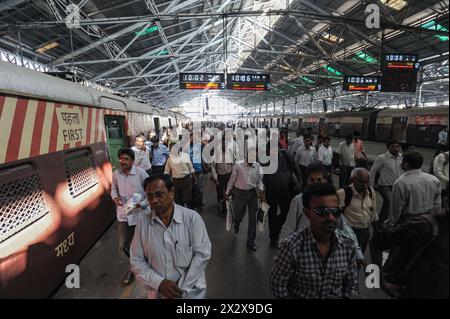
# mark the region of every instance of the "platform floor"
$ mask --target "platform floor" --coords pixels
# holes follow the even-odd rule
[[[209,175],[204,180],[204,207],[200,213],[205,222],[212,245],[212,257],[207,266],[206,273],[208,290],[207,297],[221,299],[261,299],[272,298],[269,289],[269,275],[273,265],[273,259],[278,251],[271,249],[267,226],[264,232],[257,232],[256,244],[258,248],[257,252],[248,251],[245,246],[246,241],[247,219],[245,218],[237,235],[233,231],[227,232],[225,228],[225,219],[216,216],[216,199],[215,186]],[[118,245],[117,224],[113,223],[86,255],[80,263],[80,289],[69,289],[63,284],[52,297],[57,299],[66,298],[98,298],[127,299],[146,298],[147,293],[137,282],[125,287],[121,286],[121,281],[127,269],[127,262],[120,258],[117,249]],[[360,299],[388,298],[381,289],[367,289],[364,284],[365,280],[364,274],[360,273]],[[385,144],[370,142],[365,142],[369,157],[372,158],[386,151]],[[425,164],[431,161],[434,150],[418,148],[425,158]],[[332,138],[332,146],[337,148],[339,140]],[[379,209],[382,202],[379,195],[377,202]],[[337,177],[334,181],[337,185]]]

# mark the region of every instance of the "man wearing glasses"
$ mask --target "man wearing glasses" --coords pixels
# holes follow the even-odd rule
[[[182,298],[197,299],[204,298],[206,294],[206,284],[205,269],[211,254],[211,245],[204,222],[198,213],[194,211],[174,203],[175,192],[171,177],[166,174],[155,174],[145,180],[144,187],[151,210],[138,221],[131,247],[131,265],[137,279],[148,291],[148,298],[152,299],[163,298],[167,299]]]
[[[272,294],[278,298],[303,298],[307,299],[344,298],[351,298],[357,293],[358,281],[357,273],[356,252],[353,240],[336,228],[338,219],[341,214],[338,197],[333,186],[325,183],[317,183],[309,186],[302,195],[304,212],[310,221],[310,227],[295,233],[282,243],[281,248],[275,260],[275,265],[270,276],[270,283]]]

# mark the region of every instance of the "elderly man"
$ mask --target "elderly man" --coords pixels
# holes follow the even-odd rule
[[[118,153],[120,168],[113,173],[111,195],[113,200],[117,207],[117,215],[119,239],[119,253],[128,260],[130,256],[130,246],[133,236],[136,224],[139,217],[139,212],[140,208],[144,208],[148,205],[145,199],[145,192],[143,186],[144,180],[149,176],[143,169],[134,165],[135,153],[129,148],[121,148]],[[124,205],[137,193],[141,195],[142,201],[137,204],[137,210],[127,212]],[[132,273],[130,269],[122,280],[122,284],[130,284],[133,280]]]
[[[155,174],[145,180],[144,187],[151,210],[139,220],[131,247],[131,265],[138,281],[148,289],[148,295],[149,299],[164,298],[170,299],[179,298],[197,299],[206,297],[206,284],[205,269],[211,254],[211,243],[208,236],[205,224],[199,214],[192,210],[185,208],[174,203],[174,187],[170,176],[165,174]]]
[[[143,169],[149,174],[151,173],[150,151],[149,147],[146,146],[145,141],[146,143],[144,136],[140,134],[136,136],[135,141],[135,145],[131,148],[134,152],[135,154],[135,158],[134,165]]]
[[[356,253],[353,240],[348,237],[336,228],[341,212],[337,195],[333,186],[325,183],[317,183],[307,187],[302,197],[304,212],[310,221],[310,226],[302,231],[296,232],[284,241],[275,260],[275,265],[270,276],[270,286],[273,295],[278,298],[326,299],[333,298],[351,298],[357,293],[358,285],[356,257]]]
[[[351,174],[351,178],[352,184],[337,191],[341,208],[343,208],[343,212],[348,222],[352,228],[357,238],[359,246],[364,253],[370,238],[370,232],[369,228],[371,223],[376,228],[375,222],[379,219],[376,210],[376,195],[374,189],[370,185],[370,174],[367,169],[360,167],[353,170]]]

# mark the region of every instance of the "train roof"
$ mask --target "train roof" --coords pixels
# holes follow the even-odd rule
[[[388,109],[384,110],[379,113],[379,116],[400,116],[404,115],[404,116],[427,115],[446,115],[448,116],[449,111],[449,107],[447,106],[439,106],[437,107],[431,107],[415,108],[393,109]]]
[[[91,106],[143,113],[156,114],[167,116],[175,116],[172,112],[161,110],[146,104],[106,92],[102,92],[82,85],[65,80],[40,72],[21,67],[11,63],[0,61],[0,92],[8,94],[23,96],[79,105]]]

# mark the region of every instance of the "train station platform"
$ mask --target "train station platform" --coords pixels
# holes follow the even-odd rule
[[[207,290],[207,298],[220,299],[263,299],[272,298],[269,288],[269,276],[277,250],[271,248],[267,224],[263,232],[258,231],[255,243],[258,248],[255,253],[246,249],[247,216],[243,221],[238,234],[225,230],[225,219],[216,215],[216,206],[217,202],[214,183],[208,174],[204,181],[204,207],[199,212],[205,222],[212,245],[212,256],[206,269]],[[147,297],[147,293],[139,283],[135,282],[127,286],[121,286],[121,280],[127,270],[127,262],[118,255],[118,243],[117,224],[113,223],[86,255],[80,263],[80,288],[67,288],[63,283],[52,297],[56,299],[69,298],[67,299],[77,298],[138,299]],[[365,276],[360,270],[360,299],[371,299],[390,298],[380,289],[368,289],[365,285]],[[384,153],[386,149],[385,144],[365,141],[365,146],[370,159],[374,159],[378,155]],[[425,159],[424,165],[430,162],[435,149],[418,148],[417,150],[423,154]],[[332,138],[332,147],[336,150],[338,145],[343,139]],[[377,205],[380,209],[382,203],[381,196],[378,196]],[[337,178],[334,178],[334,184],[337,185]],[[368,250],[365,257],[369,256]]]

